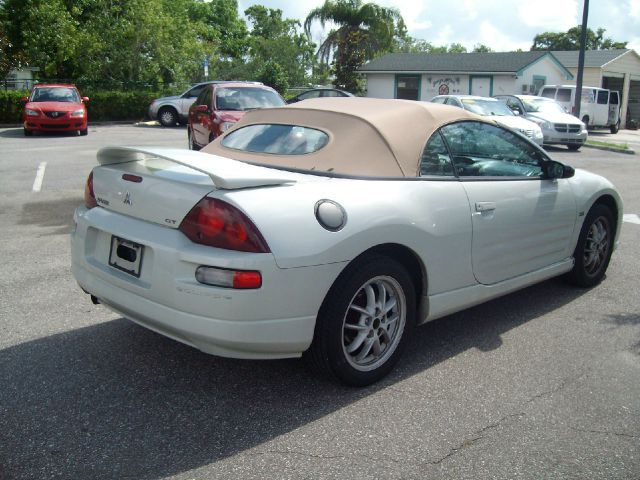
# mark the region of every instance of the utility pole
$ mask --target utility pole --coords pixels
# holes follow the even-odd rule
[[[587,35],[588,12],[589,6],[589,0],[584,0],[581,32],[580,39],[580,45],[576,86],[576,90],[574,104],[574,114],[578,119],[580,117],[583,77],[584,63]]]

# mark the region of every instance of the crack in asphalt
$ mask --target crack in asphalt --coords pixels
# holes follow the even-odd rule
[[[480,440],[484,438],[484,433],[500,426],[506,420],[516,417],[521,418],[527,415],[522,410],[521,412],[513,413],[505,415],[496,422],[490,424],[476,431],[471,438],[466,439],[456,447],[452,447],[446,455],[437,459],[426,463],[432,465],[437,465],[442,463],[463,449],[472,446]],[[569,385],[576,382],[587,374],[590,369],[588,369],[576,376],[563,379],[560,384],[553,388],[542,392],[531,397],[524,402],[523,407],[535,401],[563,390]]]
[[[485,433],[498,427],[505,421],[511,418],[517,417],[520,418],[526,415],[524,412],[519,412],[506,415],[499,419],[498,421],[488,425],[475,432],[473,437],[465,439],[458,447],[452,447],[448,453],[442,457],[436,460],[428,462],[428,464],[435,465],[442,463],[462,449],[472,446],[485,437]]]
[[[578,432],[599,434],[619,436],[620,437],[631,438],[633,439],[640,438],[640,435],[637,435],[620,432],[610,431],[604,430],[588,429],[584,429],[573,427],[569,427],[570,429]]]

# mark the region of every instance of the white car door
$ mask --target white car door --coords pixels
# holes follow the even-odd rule
[[[476,280],[483,284],[493,284],[546,267],[567,258],[572,254],[571,243],[577,215],[575,200],[567,179],[545,179],[542,165],[549,160],[544,153],[526,140],[506,129],[481,122],[460,122],[443,127],[441,131],[449,147],[456,172],[466,191],[470,205],[473,232],[472,247],[472,264]]]

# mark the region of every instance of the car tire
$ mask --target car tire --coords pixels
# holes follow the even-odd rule
[[[570,151],[578,151],[581,147],[581,145],[571,144],[567,145],[567,147]]]
[[[25,128],[23,128],[24,136],[31,136],[33,135],[33,131],[29,130]]]
[[[164,107],[159,110],[158,115],[158,120],[161,125],[165,127],[172,127],[176,125],[178,121],[178,117],[177,112],[172,108],[168,107]]]
[[[197,151],[200,150],[200,147],[195,144],[193,140],[193,136],[191,131],[192,130],[188,129],[188,146],[189,150]]]
[[[87,136],[88,134],[88,128],[83,129],[79,130],[79,134],[82,136]]]
[[[586,115],[582,117],[581,121],[584,123],[587,130],[591,130],[591,126],[589,124],[589,116]]]
[[[575,261],[573,269],[565,276],[569,282],[580,287],[587,288],[592,287],[600,283],[604,277],[611,257],[615,232],[615,223],[614,216],[610,208],[602,204],[595,204],[588,213],[584,221],[573,256]]]
[[[389,373],[399,358],[415,321],[415,292],[413,283],[406,269],[398,262],[388,257],[377,255],[367,255],[352,263],[338,278],[327,294],[318,314],[312,344],[305,354],[305,358],[314,370],[332,379],[351,386],[366,386],[379,380]]]
[[[618,122],[614,125],[610,126],[610,130],[611,134],[615,134],[618,133],[620,125],[620,120],[618,120]]]

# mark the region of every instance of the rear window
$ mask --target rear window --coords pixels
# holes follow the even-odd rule
[[[265,88],[249,87],[228,87],[216,89],[216,107],[218,110],[237,111],[246,111],[261,108],[279,107],[285,104],[284,100],[274,91]]]
[[[258,124],[240,128],[227,134],[221,142],[222,146],[232,149],[250,152],[280,155],[301,155],[314,152],[325,146],[329,140],[329,136],[320,130],[294,125],[270,124]]]
[[[610,95],[610,104],[612,104],[616,105],[619,103],[618,100],[618,92],[611,92]]]

